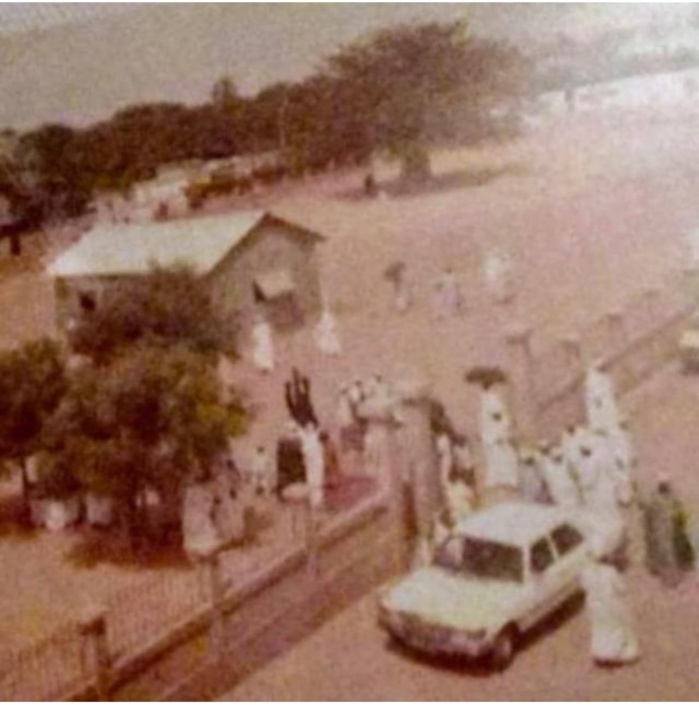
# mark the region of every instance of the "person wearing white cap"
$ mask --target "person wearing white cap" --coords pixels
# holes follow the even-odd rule
[[[586,602],[591,628],[591,656],[596,664],[606,666],[628,664],[637,661],[640,656],[640,649],[629,604],[626,584],[616,567],[605,557],[600,544],[593,538],[589,545],[589,560],[581,576],[581,582],[586,595]]]

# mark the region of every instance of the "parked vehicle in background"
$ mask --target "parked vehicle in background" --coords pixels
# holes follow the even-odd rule
[[[559,608],[582,589],[579,578],[587,558],[585,537],[568,512],[556,507],[519,502],[507,502],[475,514],[463,520],[437,551],[430,566],[413,572],[395,584],[386,587],[379,593],[379,622],[393,638],[409,647],[431,654],[445,654],[489,659],[497,669],[505,669],[513,659],[520,636]]]

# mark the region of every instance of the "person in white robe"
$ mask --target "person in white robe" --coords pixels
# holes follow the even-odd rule
[[[245,538],[245,505],[241,491],[236,489],[226,472],[221,471],[216,476],[211,486],[214,498],[213,503],[212,518],[220,544],[228,544],[234,542],[242,542]]]
[[[186,487],[183,500],[182,531],[185,551],[189,557],[195,560],[208,556],[219,544],[219,536],[214,523],[214,493],[212,487],[206,482],[197,482]]]
[[[512,441],[501,438],[485,449],[485,467],[484,488],[500,488],[517,489],[519,482],[519,466],[517,452]]]
[[[559,506],[572,508],[579,507],[581,503],[581,493],[573,473],[567,464],[562,447],[556,446],[543,450],[540,454],[542,461],[542,472],[547,491],[553,503]]]
[[[583,426],[570,425],[565,430],[561,439],[561,446],[565,462],[570,470],[574,474],[578,472],[578,467],[581,456],[580,449],[581,443],[587,436],[587,429]]]
[[[483,266],[487,290],[495,301],[502,303],[509,301],[512,297],[512,265],[510,260],[506,255],[497,253],[486,254]]]
[[[512,439],[512,423],[503,397],[496,385],[483,386],[481,393],[480,412],[480,433],[483,446],[487,447],[499,441]]]
[[[545,503],[550,502],[547,486],[543,474],[543,459],[542,454],[532,447],[520,447],[518,450],[519,466],[519,491],[521,499],[528,502]]]
[[[607,433],[612,458],[614,462],[614,469],[617,480],[618,495],[620,503],[624,506],[628,506],[633,502],[635,490],[634,473],[636,461],[630,438],[626,421],[622,418],[618,428],[612,430]]]
[[[256,449],[250,461],[250,475],[253,488],[255,492],[267,496],[271,495],[276,489],[277,483],[276,472],[269,454],[264,446],[260,445]]]
[[[613,552],[622,559],[626,559],[628,546],[627,525],[620,503],[618,482],[609,444],[603,433],[596,431],[581,442],[581,456],[578,469],[582,491],[586,534],[605,543],[606,551]]]
[[[329,356],[339,356],[342,352],[342,348],[339,336],[337,321],[329,309],[325,307],[318,322],[314,331],[315,342],[319,350],[323,353]]]
[[[620,415],[617,405],[612,380],[610,376],[602,370],[600,364],[595,364],[587,370],[585,381],[585,402],[588,425],[593,429],[613,430],[618,427],[620,420]]]
[[[433,296],[434,300],[433,309],[436,318],[446,317],[458,314],[461,308],[462,302],[462,298],[457,276],[450,268],[447,268],[435,283]]]
[[[606,560],[593,540],[589,561],[581,576],[581,582],[586,595],[586,604],[591,626],[590,644],[591,657],[597,665],[618,665],[632,663],[640,658],[640,648],[635,631],[635,626],[628,599],[627,587],[617,568]]]
[[[318,429],[310,422],[306,427],[300,430],[300,436],[306,476],[306,481],[309,491],[309,500],[312,508],[319,509],[324,506],[324,480],[325,466],[323,448]]]
[[[252,344],[252,361],[256,368],[264,373],[268,373],[274,370],[275,362],[273,335],[271,327],[263,317],[259,316],[256,320],[252,328],[251,336]]]

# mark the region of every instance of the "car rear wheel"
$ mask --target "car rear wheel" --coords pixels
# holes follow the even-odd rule
[[[494,668],[502,672],[509,667],[515,655],[516,639],[516,630],[510,626],[499,633],[494,641],[491,656],[491,662]]]

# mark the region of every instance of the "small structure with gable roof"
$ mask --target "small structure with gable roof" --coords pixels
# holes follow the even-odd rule
[[[146,224],[97,225],[85,234],[80,241],[65,252],[48,268],[48,274],[55,279],[56,317],[59,329],[65,329],[70,322],[98,309],[107,290],[125,285],[148,274],[154,266],[165,268],[187,265],[207,284],[212,302],[219,316],[233,324],[242,336],[247,336],[255,315],[261,313],[276,329],[293,329],[318,316],[322,305],[316,246],[326,238],[310,230],[264,211],[249,211]]]

